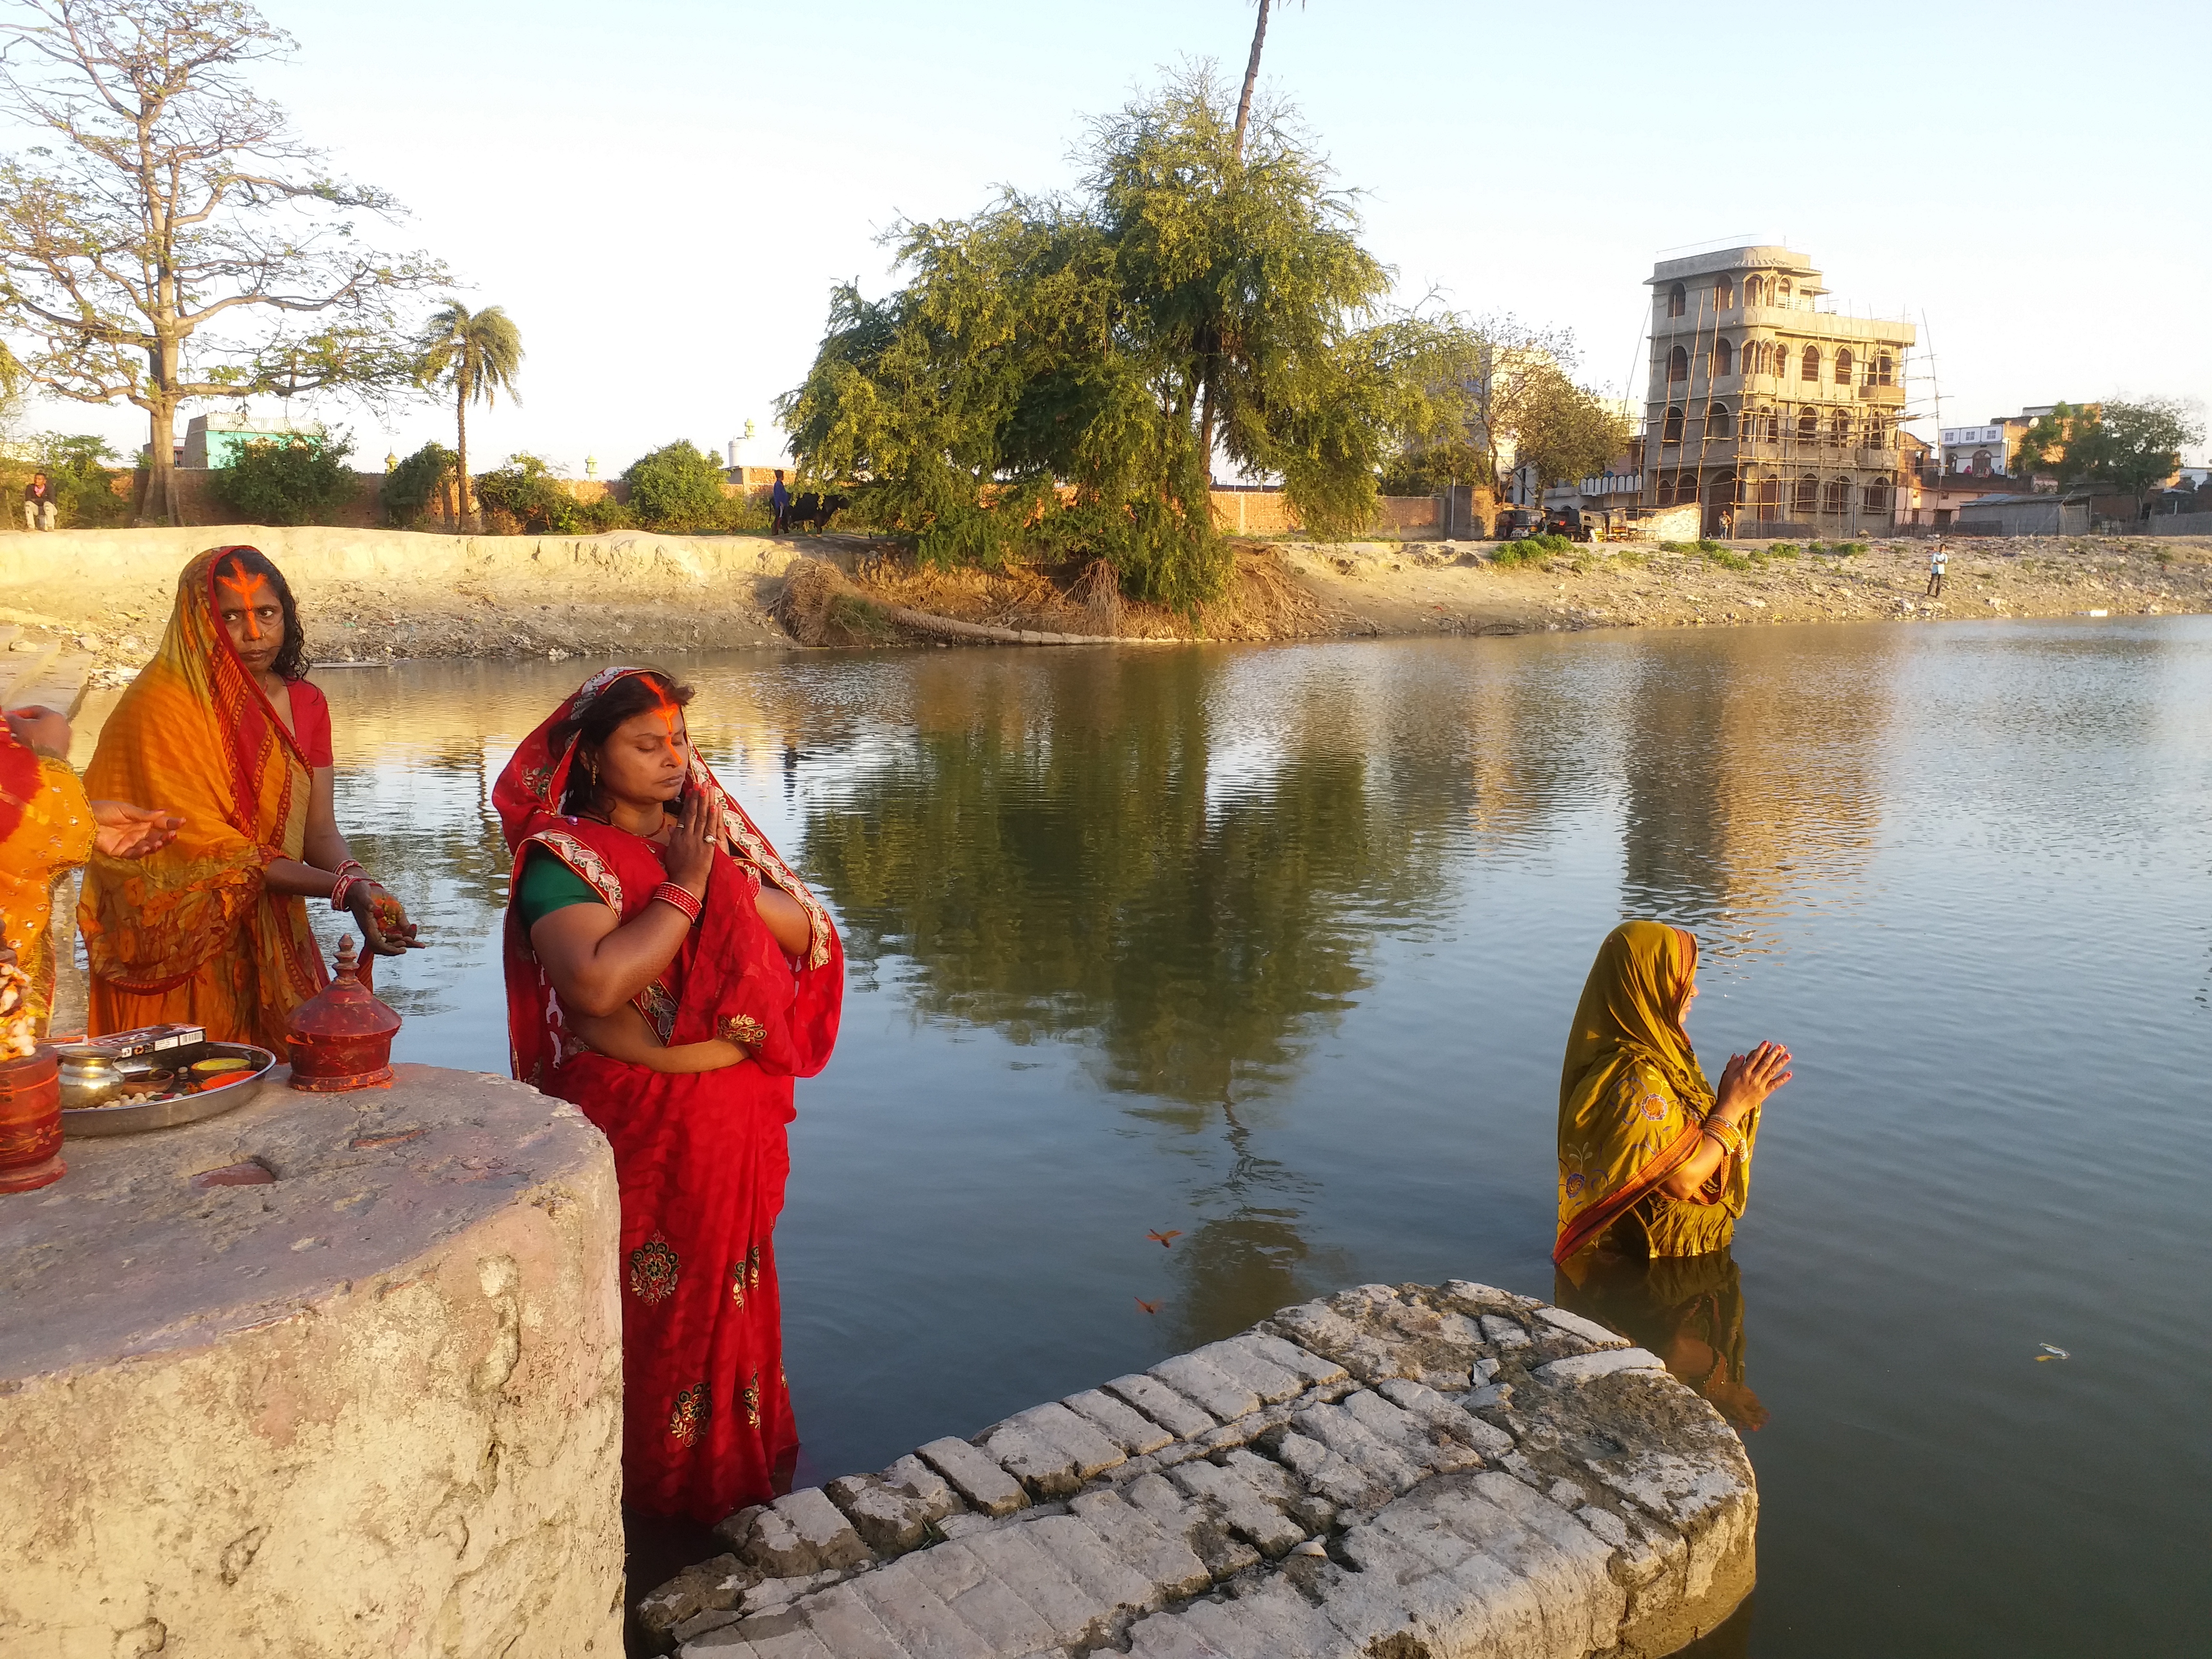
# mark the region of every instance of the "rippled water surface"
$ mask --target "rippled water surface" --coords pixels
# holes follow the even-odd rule
[[[807,1479],[860,1468],[1240,1328],[1282,1304],[1351,1283],[1468,1277],[1559,1296],[1549,1263],[1558,1068],[1568,1018],[1598,939],[1623,915],[1660,915],[1699,933],[1709,964],[1692,1030],[1710,1066],[1764,1036],[1793,1046],[1799,1075],[1771,1108],[1735,1262],[1588,1293],[1743,1423],[1761,1484],[1760,1575],[1747,1639],[1760,1656],[2201,1652],[2210,1594],[2207,1180],[2212,1148],[2212,624],[2169,621],[1808,629],[1273,647],[683,658],[702,746],[841,917],[853,963],[842,1043],[824,1076],[801,1086],[781,1263]],[[440,944],[382,975],[410,1059],[504,1069],[496,925],[506,870],[487,790],[507,753],[589,664],[331,671],[343,820]]]

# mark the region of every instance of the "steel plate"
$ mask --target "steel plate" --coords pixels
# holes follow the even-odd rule
[[[238,1057],[248,1060],[255,1066],[246,1080],[220,1090],[173,1099],[132,1105],[104,1106],[64,1109],[60,1114],[64,1138],[84,1138],[132,1134],[198,1122],[234,1110],[259,1095],[278,1059],[265,1048],[240,1043],[209,1042],[206,1057]]]

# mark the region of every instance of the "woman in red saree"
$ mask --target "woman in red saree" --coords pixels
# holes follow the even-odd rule
[[[781,1355],[780,1308],[771,1234],[784,1197],[794,1079],[820,1071],[836,1037],[843,981],[842,946],[826,914],[690,747],[682,711],[691,692],[652,671],[616,667],[593,676],[526,741],[500,776],[494,798],[514,861],[504,943],[514,1074],[581,1108],[612,1145],[621,1195],[625,1392],[625,1505],[636,1513],[713,1523],[786,1486],[799,1445]]]

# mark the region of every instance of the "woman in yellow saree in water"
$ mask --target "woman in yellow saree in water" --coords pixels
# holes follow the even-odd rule
[[[1697,944],[1688,933],[1655,921],[1623,923],[1606,938],[1586,983],[1567,1044],[1562,1074],[1559,1127],[1558,1232],[1553,1260],[1563,1266],[1592,1244],[1627,1257],[1695,1256],[1726,1247],[1746,1205],[1760,1106],[1790,1078],[1789,1050],[1771,1042],[1729,1059],[1716,1093],[1700,1067],[1683,1024],[1696,992]]]
[[[361,871],[334,819],[330,714],[323,695],[307,680],[297,606],[280,572],[255,548],[216,548],[191,560],[179,576],[173,612],[158,653],[134,681],[104,725],[85,782],[97,795],[163,802],[186,819],[175,841],[137,865],[94,854],[79,910],[92,977],[90,1023],[94,1035],[168,1021],[198,1023],[216,1041],[253,1042],[282,1054],[289,1012],[328,981],[302,900],[319,897],[351,914],[370,954],[395,955],[415,945],[415,929],[393,898]]]

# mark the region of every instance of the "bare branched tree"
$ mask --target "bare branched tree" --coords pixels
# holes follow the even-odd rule
[[[152,476],[142,518],[179,517],[172,459],[176,414],[182,401],[349,390],[369,394],[410,386],[416,362],[398,305],[413,291],[453,281],[442,267],[417,254],[390,258],[356,240],[350,215],[364,212],[395,221],[403,211],[384,191],[328,176],[323,154],[295,137],[282,108],[256,94],[246,79],[250,65],[287,56],[295,44],[244,0],[18,0],[29,20],[0,25],[0,112],[51,135],[49,142],[0,161],[0,324],[33,388],[90,404],[126,399],[148,412]]]

